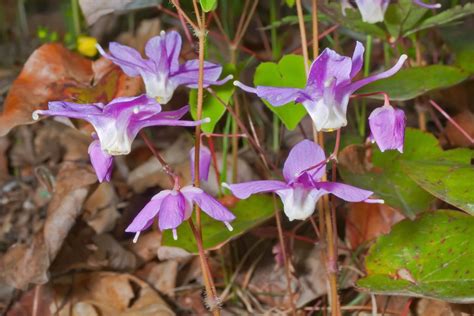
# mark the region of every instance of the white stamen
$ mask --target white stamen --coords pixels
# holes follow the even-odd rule
[[[140,235],[141,231],[140,231],[136,232],[136,233],[133,239],[133,243],[137,243],[138,239]]]
[[[178,239],[177,230],[176,229],[172,229],[173,239],[176,240]]]
[[[39,112],[41,112],[37,110],[33,112],[32,115],[33,120],[35,120],[35,121],[39,119]]]
[[[229,231],[233,231],[233,227],[229,224],[231,223],[225,222],[224,223],[225,225]]]
[[[364,201],[364,202],[374,204],[384,204],[384,200],[382,199],[367,199],[365,200]]]

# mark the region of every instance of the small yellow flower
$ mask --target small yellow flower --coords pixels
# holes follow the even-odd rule
[[[79,52],[81,54],[88,57],[93,57],[97,54],[97,50],[96,46],[97,42],[97,39],[93,37],[80,35],[77,39],[77,49]]]

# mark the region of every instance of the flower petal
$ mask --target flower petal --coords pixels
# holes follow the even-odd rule
[[[201,144],[200,146],[199,157],[199,179],[205,181],[209,180],[208,179],[209,172],[211,161],[211,152],[208,147],[205,146]],[[193,146],[189,152],[190,161],[190,165],[192,180],[194,181],[194,171],[195,157],[195,147]]]
[[[127,232],[139,232],[144,230],[151,226],[153,222],[154,218],[159,212],[164,198],[165,198],[173,191],[167,190],[163,190],[154,196],[137,215],[129,226],[124,230]]]
[[[284,212],[287,216],[290,221],[296,220],[304,220],[313,214],[318,200],[325,192],[315,189],[308,189],[301,187],[297,187],[295,188],[291,188],[275,191],[280,197],[283,203],[284,207]]]
[[[423,1],[419,0],[413,0],[413,2],[419,6],[429,9],[434,9],[441,8],[442,5],[440,3],[432,4],[424,3]]]
[[[314,95],[321,96],[326,88],[332,85],[338,86],[347,84],[350,80],[352,64],[351,58],[340,55],[336,52],[328,48],[326,48],[311,65],[305,90],[314,98]]]
[[[303,140],[292,148],[284,164],[283,171],[283,175],[286,181],[289,182],[294,181],[297,177],[301,176],[301,173],[307,169],[325,161],[325,154],[321,147],[312,141],[308,140]],[[312,176],[312,177],[316,182],[320,179],[326,171],[325,162],[321,168],[315,168],[307,172]]]
[[[364,52],[365,50],[363,44],[358,41],[356,43],[352,58],[352,64],[350,76],[351,79],[355,77],[359,72],[362,68],[364,60]]]
[[[111,178],[113,166],[113,157],[102,150],[99,140],[95,140],[89,145],[88,152],[90,157],[91,163],[96,173],[99,182],[103,182],[104,180],[108,182]]]
[[[391,68],[388,70],[378,74],[362,79],[351,84],[350,89],[353,92],[357,91],[357,90],[366,85],[372,82],[392,76],[400,70],[407,58],[407,55],[404,54],[400,56],[400,57],[396,64]]]
[[[375,141],[382,152],[386,150],[395,149],[402,153],[403,151],[406,120],[404,112],[400,109],[396,109],[389,105],[385,105],[376,109],[369,115],[369,124],[371,132],[371,136]]]
[[[61,116],[70,118],[81,119],[88,121],[92,123],[91,119],[92,119],[96,116],[102,115],[102,108],[104,105],[100,103],[84,104],[80,104],[71,102],[59,101],[52,101],[48,103],[48,110],[38,110],[34,111],[32,115],[35,120],[39,118],[39,115],[52,116]]]
[[[165,197],[161,205],[160,212],[158,213],[159,225],[160,230],[162,231],[166,229],[175,229],[184,221],[185,217],[186,202],[183,194],[177,191],[173,191]]]
[[[363,21],[368,23],[372,23],[382,22],[384,19],[384,15],[389,3],[389,0],[355,0],[355,1],[362,16]]]
[[[171,73],[177,71],[179,68],[179,57],[181,50],[182,42],[181,37],[179,33],[175,31],[171,31],[166,33],[163,31],[160,35],[152,38],[148,41],[145,47],[145,53],[149,59],[155,63],[155,72]]]
[[[181,65],[178,70],[170,75],[170,79],[174,82],[179,85],[185,85],[191,88],[197,88],[198,84],[199,72],[199,60],[190,60]],[[222,72],[222,66],[220,65],[205,61],[204,64],[204,82],[203,80],[204,87],[211,85],[220,85],[226,82],[232,78],[230,77],[224,81],[217,81]]]
[[[107,54],[101,46],[97,44],[97,48],[101,55],[105,57],[110,60],[121,68],[127,75],[132,77],[140,75],[140,71],[151,71],[150,67],[148,62],[142,58],[141,54],[136,50],[130,47],[115,42],[109,43],[109,48],[110,54]]]
[[[202,189],[191,186],[188,186],[181,189],[181,193],[192,200],[207,214],[214,219],[224,222],[229,222],[235,219],[235,215],[233,214],[219,202],[214,198],[202,190]]]
[[[294,101],[298,99],[308,99],[309,97],[305,95],[304,91],[302,89],[294,88],[273,87],[267,86],[258,86],[255,88],[249,87],[238,81],[234,81],[234,85],[249,93],[255,93],[259,97],[264,99],[274,106],[281,106]]]
[[[369,198],[374,192],[358,188],[345,184],[334,182],[319,182],[314,186],[318,189],[323,190],[329,193],[333,194],[342,199],[349,202],[360,202],[365,200]]]
[[[274,192],[278,190],[286,189],[288,186],[285,182],[273,180],[261,180],[259,181],[253,181],[236,184],[230,184],[226,185],[233,194],[240,199],[246,199],[251,195],[257,193],[270,192]]]

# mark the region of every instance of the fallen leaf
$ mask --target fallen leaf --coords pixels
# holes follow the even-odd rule
[[[117,40],[121,44],[132,47],[138,50],[139,52],[144,53],[145,46],[149,39],[160,34],[161,28],[161,21],[159,18],[155,18],[141,21],[136,31],[133,31],[121,33]]]
[[[137,277],[145,281],[152,286],[161,293],[165,294],[170,297],[174,297],[175,295],[176,282],[178,271],[178,261],[168,260],[160,263],[152,262],[146,265],[140,270],[136,272]]]
[[[131,243],[131,242],[127,244],[127,248],[145,262],[147,262],[156,258],[158,254],[158,250],[161,245],[161,232],[154,230],[149,231],[140,235],[136,243]]]
[[[6,180],[9,176],[8,167],[8,160],[7,153],[6,153],[10,145],[9,139],[8,138],[3,136],[4,137],[0,137],[0,183],[1,183]]]
[[[71,52],[59,44],[45,44],[33,52],[24,65],[23,69],[20,74],[14,82],[8,94],[3,106],[3,113],[0,117],[0,136],[6,135],[13,127],[24,124],[32,123],[32,112],[45,106],[47,101],[61,98],[61,87],[66,84],[79,85],[86,85],[92,80],[93,76],[91,65],[91,61]]]
[[[89,186],[97,181],[96,177],[90,167],[70,162],[65,162],[61,167],[58,173],[52,199],[48,206],[47,217],[43,227],[34,237],[30,244],[16,244],[9,248],[7,252],[0,260],[0,279],[17,288],[25,288],[29,283],[42,284],[49,280],[48,269],[58,253],[69,231],[82,211],[82,206],[87,196]]]
[[[401,213],[387,205],[383,204],[355,203],[351,203],[347,214],[345,227],[346,235],[346,240],[352,249],[355,249],[362,244],[375,238],[383,234],[389,233],[393,225],[405,218]]]
[[[135,269],[137,266],[137,259],[133,253],[127,250],[109,234],[101,234],[93,237],[92,239],[98,248],[98,249],[94,254],[94,260],[100,262],[106,263],[106,267],[115,270],[126,270],[130,271]]]
[[[97,234],[100,234],[112,231],[115,225],[116,220],[120,217],[120,213],[117,210],[116,204],[118,199],[112,184],[107,182],[102,182],[90,196],[84,204],[84,211],[83,218],[86,223],[94,229]]]

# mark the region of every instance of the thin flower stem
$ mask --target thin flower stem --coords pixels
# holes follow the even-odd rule
[[[318,19],[317,14],[318,10],[317,5],[317,0],[312,0],[312,38],[313,56],[313,60],[314,58],[315,60],[319,53],[319,43],[318,36],[319,38],[318,23]]]
[[[284,237],[282,225],[281,221],[280,212],[277,206],[275,194],[273,194],[273,201],[277,226],[280,245],[284,261],[285,269],[285,273],[287,281],[287,289],[289,296],[290,300],[290,304],[292,315],[297,316],[296,310],[296,306],[294,302],[294,297],[291,285],[291,274],[289,264],[289,259],[286,250],[285,240]]]
[[[474,144],[474,139],[470,136],[468,132],[463,129],[455,120],[451,118],[451,116],[444,111],[437,103],[430,99],[429,101],[431,105],[447,119],[452,125],[468,139],[471,143],[472,144]]]
[[[145,143],[152,153],[158,160],[161,164],[163,168],[163,169],[170,179],[170,181],[175,189],[179,189],[179,180],[178,176],[174,173],[172,169],[169,165],[164,159],[153,144],[144,131],[141,131],[140,134]]]
[[[296,0],[297,13],[298,17],[299,27],[301,39],[302,49],[302,54],[303,54],[306,73],[307,74],[309,70],[309,60],[307,43],[306,30],[305,31],[304,17],[302,7],[301,0]]]
[[[172,3],[176,8],[179,13],[186,21],[187,22],[191,25],[194,30],[198,30],[199,28],[186,14],[182,9],[180,6],[178,1],[176,0],[171,0]]]
[[[349,97],[352,98],[358,98],[371,96],[376,95],[383,95],[384,97],[384,105],[390,105],[390,100],[389,95],[385,92],[379,91],[381,92],[377,92],[362,94],[354,94]]]

